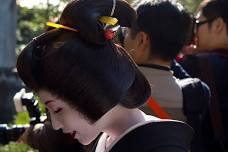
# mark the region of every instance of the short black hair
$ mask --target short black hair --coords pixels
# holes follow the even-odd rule
[[[149,83],[123,48],[117,46],[110,40],[105,39],[103,29],[98,19],[102,16],[108,16],[112,7],[113,0],[74,0],[65,7],[60,19],[60,24],[67,26],[76,28],[79,32],[78,33],[62,29],[54,29],[43,34],[31,41],[18,57],[17,64],[18,73],[27,86],[36,91],[44,89],[61,98],[84,115],[92,122],[96,121],[117,104],[120,104],[128,108],[135,108],[145,103],[150,94],[150,88]],[[134,9],[127,3],[121,0],[117,0],[116,6],[116,10],[113,16],[119,20],[119,24],[125,26],[129,26],[136,16]]]
[[[150,39],[151,49],[151,56],[156,57],[169,61],[175,58],[175,56],[179,53],[183,46],[189,42],[191,38],[193,21],[191,16],[184,8],[181,4],[173,0],[147,0],[147,1],[136,4],[137,14],[138,15],[135,24],[133,24],[131,29],[134,37],[139,31],[144,31],[148,35]]]
[[[208,19],[214,19],[218,17],[220,17],[224,20],[225,24],[227,24],[228,26],[228,1],[226,0],[213,0],[208,2],[200,8],[199,11],[202,11],[202,15],[206,17]],[[211,22],[208,23],[211,24]]]

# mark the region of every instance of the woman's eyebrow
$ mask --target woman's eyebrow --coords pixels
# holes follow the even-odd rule
[[[53,100],[47,100],[49,101],[45,101],[44,104],[47,105],[55,101]]]

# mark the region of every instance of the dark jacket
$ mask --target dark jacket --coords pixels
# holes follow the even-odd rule
[[[193,55],[187,56],[180,62],[184,69],[193,77],[197,77],[208,84],[211,90],[212,97],[213,95],[214,97],[216,93],[217,94],[219,107],[219,110],[221,117],[222,126],[224,130],[224,140],[226,148],[228,147],[228,50],[222,49],[216,49],[218,50],[211,51],[207,53],[200,53],[196,55]],[[213,151],[219,151],[217,146],[211,142],[214,140],[208,140],[207,144],[208,152]],[[207,132],[208,135],[207,139],[211,138],[212,139],[214,135],[213,127],[209,124],[204,129],[209,131],[208,132],[212,132],[210,136]],[[211,118],[208,118],[209,121],[211,121]],[[214,143],[216,143],[216,138],[215,141]],[[205,70],[208,69],[207,71]]]

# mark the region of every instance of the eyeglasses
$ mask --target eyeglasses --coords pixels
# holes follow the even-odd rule
[[[211,22],[208,20],[201,21],[197,20],[195,22],[196,28],[197,28],[206,23]]]
[[[215,20],[217,18],[211,18],[213,19],[208,19],[201,21],[197,19],[195,19],[195,24],[196,28],[198,28],[202,25],[206,23],[209,23]]]
[[[202,25],[209,22],[209,20],[206,20],[202,21],[196,20],[195,23],[197,28]]]
[[[197,31],[197,30],[200,26],[204,24],[209,23],[215,20],[217,18],[208,19],[201,21],[195,18],[194,20],[193,31],[194,35],[196,35]]]

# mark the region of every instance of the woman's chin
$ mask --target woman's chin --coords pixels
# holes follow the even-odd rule
[[[81,144],[86,146],[87,145],[88,145],[93,142],[96,138],[92,139],[91,138],[89,139],[81,139],[80,137],[78,138],[74,138],[77,139],[80,144],[81,142]]]

